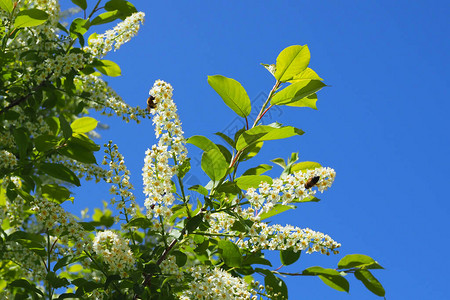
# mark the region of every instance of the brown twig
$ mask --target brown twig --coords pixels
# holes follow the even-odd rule
[[[28,94],[17,99],[12,102],[7,106],[0,110],[0,114],[2,114],[8,110],[16,106],[25,101],[36,91],[43,86],[44,86],[45,82],[44,80],[42,83],[32,89],[32,91]]]

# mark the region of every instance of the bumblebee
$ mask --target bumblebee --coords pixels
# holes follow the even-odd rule
[[[153,102],[155,99],[155,97],[151,96],[153,95],[150,95],[147,100],[147,109],[150,113],[150,110],[156,108],[156,104]]]
[[[315,176],[311,178],[310,178],[306,184],[305,183],[305,188],[308,189],[309,189],[316,185],[318,182],[320,178],[320,176]]]

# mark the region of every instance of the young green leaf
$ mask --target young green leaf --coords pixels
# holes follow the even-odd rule
[[[210,140],[207,138],[203,136],[197,135],[195,135],[187,139],[186,143],[189,143],[196,146],[204,151],[208,151],[212,149],[214,149],[219,150],[219,149],[216,144],[215,144]]]
[[[272,169],[273,167],[269,165],[265,164],[262,164],[256,167],[252,168],[251,168],[247,170],[242,174],[244,175],[260,175]]]
[[[46,22],[49,16],[47,13],[41,10],[32,8],[34,9],[31,9],[23,10],[18,13],[16,18],[14,22],[14,26],[17,28],[32,27],[40,25]]]
[[[108,60],[98,60],[95,64],[96,69],[103,74],[112,77],[117,77],[121,75],[121,70],[119,65],[112,61]]]
[[[240,116],[245,118],[250,114],[251,110],[251,105],[250,100],[245,90],[239,82],[231,78],[229,78],[219,75],[215,75],[211,76],[208,76],[208,82],[213,89],[219,94],[225,103],[229,107]]]
[[[228,166],[228,164],[222,153],[216,149],[211,149],[211,150],[204,152],[202,156],[201,163],[201,167],[204,172],[214,181],[218,181],[223,178],[226,174]]]
[[[276,204],[270,211],[259,214],[261,222],[263,220],[264,220],[288,210],[293,209],[296,207],[292,205],[288,205]]]
[[[74,134],[83,133],[85,133],[95,129],[97,127],[98,121],[95,119],[91,117],[84,117],[74,120],[70,126]]]
[[[304,98],[309,96],[315,93],[321,89],[326,86],[323,82],[315,80],[307,80],[301,81],[290,85],[282,90],[278,92],[272,97],[271,102],[272,105],[282,105],[295,104],[295,106],[300,106],[300,104],[306,106],[310,101],[304,101],[304,103],[296,103]],[[315,101],[314,104],[315,107]]]
[[[323,81],[323,79],[319,77],[317,73],[310,68],[306,68],[305,70],[298,74],[294,76],[292,80],[289,80],[290,83],[293,83],[298,82],[304,80],[318,80]]]
[[[297,135],[302,135],[304,132],[301,130],[291,126],[287,126],[279,128],[275,128],[271,126],[267,125],[260,125],[246,131],[240,135],[236,144],[236,149],[241,150],[256,142],[281,139],[291,137]]]
[[[276,71],[274,76],[278,81],[285,82],[292,79],[296,75],[300,73],[306,69],[309,63],[310,59],[310,54],[309,49],[307,45],[302,46],[298,45],[294,45],[284,49],[278,56],[276,62]]]
[[[286,104],[286,106],[295,107],[307,107],[317,110],[317,106],[316,104],[318,100],[317,94],[315,93],[296,101]]]
[[[373,293],[378,296],[384,297],[385,295],[385,291],[383,287],[379,281],[372,275],[370,271],[366,270],[358,270],[354,272],[355,278],[356,278],[362,282],[366,287],[368,289]]]
[[[257,188],[261,182],[266,182],[270,184],[272,184],[272,178],[268,176],[264,175],[243,175],[235,180],[238,187],[244,190],[246,190],[251,187]]]
[[[221,249],[221,255],[226,265],[230,267],[240,267],[242,264],[242,256],[239,249],[236,244],[228,240],[220,240],[218,244],[218,248]]]
[[[291,172],[293,173],[302,170],[314,169],[319,168],[322,166],[318,163],[317,162],[305,161],[306,162],[302,162],[294,164],[291,168]]]
[[[0,0],[0,8],[8,12],[9,13],[11,13],[13,10],[13,1],[11,0]]]
[[[233,148],[235,148],[235,142],[229,137],[223,133],[219,132],[214,133],[219,136]]]
[[[347,280],[337,271],[333,269],[326,269],[318,266],[314,266],[303,270],[302,274],[306,275],[310,275],[317,276],[326,284],[331,287],[339,291],[349,292],[349,284]]]
[[[187,189],[190,190],[195,191],[205,196],[209,195],[208,194],[208,190],[204,187],[200,185],[194,185]]]
[[[103,13],[94,18],[91,22],[91,26],[105,24],[113,21],[120,18],[121,16],[121,15],[120,11],[116,10],[112,11],[111,11]]]
[[[353,268],[374,269],[383,269],[383,267],[378,264],[374,259],[366,255],[358,254],[349,254],[351,255],[347,255],[340,260],[338,264],[338,269],[349,269]]]

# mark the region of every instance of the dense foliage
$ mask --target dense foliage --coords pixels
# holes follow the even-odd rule
[[[146,109],[128,106],[102,78],[120,75],[120,66],[103,58],[109,51],[117,49],[136,35],[144,19],[144,13],[138,12],[131,3],[123,0],[98,1],[88,6],[86,0],[71,0],[79,9],[70,13],[83,15],[74,19],[66,26],[57,0],[20,1],[0,0],[0,63],[0,296],[7,299],[93,299],[287,299],[288,290],[281,276],[317,276],[326,284],[339,291],[350,291],[346,275],[351,273],[376,295],[384,297],[385,291],[369,270],[382,268],[374,259],[360,254],[348,255],[340,260],[336,268],[311,267],[297,273],[287,273],[273,267],[263,254],[269,251],[279,251],[283,265],[295,264],[301,253],[337,254],[340,244],[327,235],[310,229],[269,223],[270,218],[304,202],[319,201],[315,194],[329,189],[335,178],[334,170],[314,162],[299,162],[296,152],[286,161],[278,157],[271,161],[283,169],[277,179],[264,175],[273,165],[262,164],[246,170],[239,170],[239,163],[252,159],[266,142],[304,134],[301,129],[276,123],[262,125],[262,119],[273,106],[307,107],[316,109],[317,94],[326,84],[309,66],[310,54],[307,46],[293,45],[281,51],[274,64],[264,65],[274,78],[274,85],[252,124],[248,118],[253,108],[245,90],[237,80],[218,75],[208,76],[208,82],[223,100],[247,124],[231,135],[219,132],[223,145],[198,135],[185,139],[169,83],[157,79],[150,91]],[[147,150],[142,174],[144,186],[145,201],[138,203],[123,156],[111,140],[102,147],[94,142],[98,121],[88,115],[91,109],[118,116],[127,122],[152,118],[158,143]],[[87,179],[110,183],[111,208],[96,209],[92,219],[79,219],[61,207],[64,201],[77,201],[72,192],[72,187],[82,185]],[[190,170],[190,162],[185,143],[193,144],[202,150],[201,168],[211,180],[204,185],[186,186],[183,179]],[[114,22],[116,26],[102,33],[95,33],[97,26]],[[105,155],[99,164],[95,154],[102,148]]]

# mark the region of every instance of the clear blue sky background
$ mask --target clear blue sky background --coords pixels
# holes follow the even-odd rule
[[[448,237],[449,221],[448,173],[449,167],[449,57],[449,1],[164,1],[134,1],[137,8],[146,13],[146,22],[138,36],[117,52],[106,57],[120,64],[124,76],[107,80],[129,104],[145,106],[148,90],[156,79],[166,80],[173,85],[186,137],[201,134],[218,141],[212,134],[234,124],[235,115],[207,83],[207,75],[220,74],[240,81],[253,101],[258,102],[260,93],[268,93],[273,84],[273,78],[259,63],[274,63],[277,55],[285,47],[296,44],[308,44],[312,53],[311,66],[330,86],[319,92],[318,111],[306,108],[284,108],[274,111],[267,122],[277,121],[303,129],[307,134],[280,142],[267,142],[256,160],[245,166],[252,167],[278,157],[288,158],[292,152],[299,152],[300,159],[316,161],[337,170],[337,178],[332,188],[321,196],[322,202],[305,204],[275,220],[279,223],[307,227],[327,233],[342,244],[341,255],[328,257],[317,254],[303,256],[299,262],[282,270],[296,272],[310,266],[334,267],[344,254],[361,253],[374,257],[386,270],[373,272],[387,290],[387,299],[447,299],[450,261],[446,252],[450,246]],[[151,121],[139,125],[125,124],[116,118],[100,119],[111,127],[102,133],[101,144],[111,138],[118,144],[132,173],[138,199],[143,204],[141,173],[145,150],[155,142]],[[290,299],[377,299],[358,282],[350,277],[350,294],[335,291],[325,285],[316,277],[287,278]],[[77,214],[82,207],[101,207],[101,201],[108,199],[107,186],[89,184],[87,189],[77,189],[75,206],[67,206]],[[194,161],[191,180],[192,184],[208,182]],[[190,147],[192,157],[201,153]],[[282,170],[274,167],[273,177]]]

